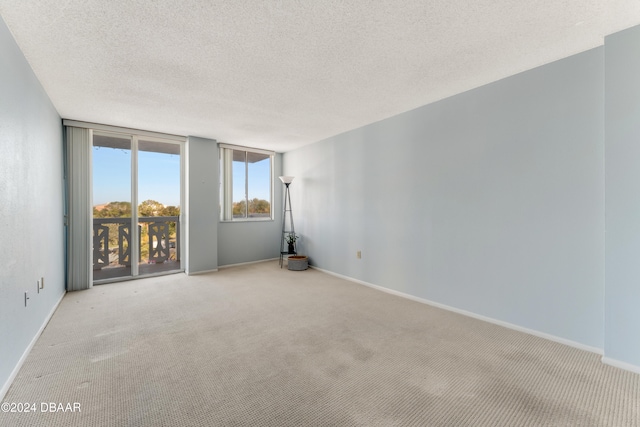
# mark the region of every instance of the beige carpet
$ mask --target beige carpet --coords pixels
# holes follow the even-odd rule
[[[296,272],[280,269],[275,261],[231,268],[200,276],[175,275],[99,286],[91,290],[67,294],[3,401],[37,404],[36,413],[0,413],[0,426],[506,426],[640,426],[640,376],[599,363],[599,356],[350,283],[315,270]],[[69,404],[80,404],[80,412],[42,412],[41,402]]]

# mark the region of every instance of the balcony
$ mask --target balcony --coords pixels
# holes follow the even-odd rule
[[[180,228],[178,216],[166,216],[162,217],[138,217],[138,261],[138,276],[149,275],[180,270]],[[93,271],[94,282],[107,281],[113,279],[132,276],[130,244],[131,234],[131,218],[93,218]]]

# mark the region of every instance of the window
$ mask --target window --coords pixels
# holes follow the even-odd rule
[[[225,221],[252,220],[273,220],[273,212],[271,208],[273,189],[272,169],[274,152],[220,144],[220,220]]]
[[[180,210],[182,195],[182,142],[153,136],[94,130],[92,158],[93,186],[93,283],[105,283],[119,278],[163,273],[182,270],[180,235]]]

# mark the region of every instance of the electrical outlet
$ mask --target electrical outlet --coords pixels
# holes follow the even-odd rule
[[[357,251],[357,258],[360,259],[361,259],[361,251]]]

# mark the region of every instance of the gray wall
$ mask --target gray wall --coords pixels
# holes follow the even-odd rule
[[[280,234],[282,225],[282,206],[283,185],[278,178],[282,173],[282,154],[276,154],[274,161],[274,195],[272,204],[274,211],[274,221],[221,222],[218,227],[218,262],[220,266],[225,266],[275,258],[279,257]]]
[[[218,234],[219,174],[218,147],[215,140],[206,139],[190,136],[187,141],[186,148],[186,194],[187,218],[185,222],[187,233],[186,239],[187,253],[185,270],[187,274],[193,274],[217,270],[218,266]]]
[[[0,110],[0,232],[2,237],[0,279],[0,398],[6,390],[10,378],[21,358],[65,292],[64,286],[63,161],[62,123],[60,118],[2,20],[0,19]],[[45,288],[37,294],[36,283],[41,277],[45,277]],[[30,298],[27,308],[24,303],[24,291],[29,291]]]
[[[604,347],[604,125],[603,114],[604,48],[597,48],[284,154],[283,172],[297,177],[291,189],[297,229],[303,236],[298,249],[308,254],[313,265],[352,278],[564,339],[598,350]],[[362,251],[362,259],[355,258],[357,250]]]
[[[277,258],[279,254],[279,241],[282,213],[282,185],[278,178],[282,169],[282,154],[276,154],[274,161],[275,184],[273,205],[274,207],[274,221],[219,222],[219,157],[218,146],[215,140],[206,139],[190,136],[187,142],[186,177],[188,217],[187,226],[187,246],[188,250],[186,270],[187,274],[196,274],[216,270],[218,267]]]
[[[606,74],[606,157],[606,282],[605,357],[640,367],[640,54],[640,26],[607,37],[605,41]]]

